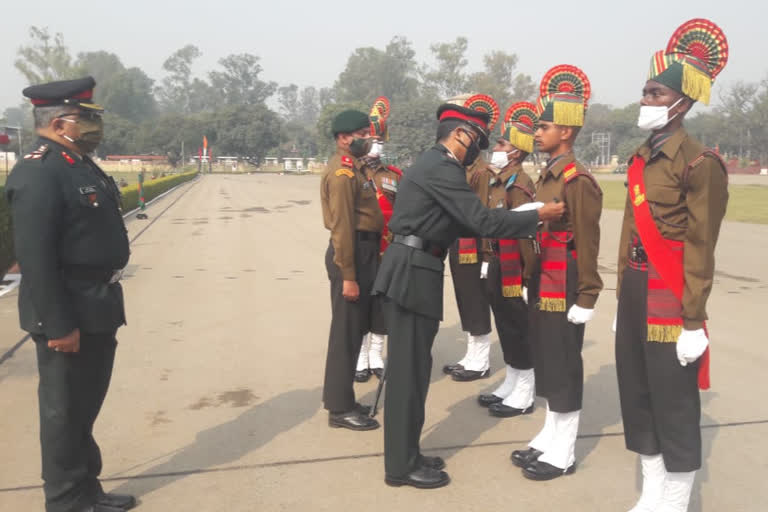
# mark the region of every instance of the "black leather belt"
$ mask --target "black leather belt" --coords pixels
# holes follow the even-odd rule
[[[381,234],[377,232],[360,231],[356,231],[356,236],[358,240],[363,241],[380,241]]]
[[[85,265],[67,265],[61,269],[63,275],[71,279],[86,281],[92,281],[106,283],[116,283],[121,279],[123,270],[115,270]]]
[[[444,259],[448,250],[437,244],[429,241],[415,235],[403,235],[395,234],[393,238],[393,243],[396,243],[408,246],[425,252],[440,259]]]

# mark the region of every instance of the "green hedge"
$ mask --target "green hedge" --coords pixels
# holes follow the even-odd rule
[[[6,271],[14,261],[13,236],[10,210],[5,199],[4,187],[0,186],[0,279],[4,275]]]
[[[194,179],[197,175],[197,171],[185,173],[144,181],[144,195],[145,203],[155,198],[174,187],[180,184]],[[124,212],[128,212],[138,207],[138,184],[125,187],[121,189],[122,197],[122,207]]]

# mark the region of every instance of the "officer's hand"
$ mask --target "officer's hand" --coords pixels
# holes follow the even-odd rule
[[[350,281],[344,280],[343,285],[342,294],[345,300],[352,302],[355,302],[359,299],[360,291],[358,283],[355,281]]]
[[[48,340],[48,347],[58,352],[63,352],[74,353],[79,352],[80,346],[80,333],[79,329],[76,329],[63,338],[54,339]]]
[[[540,221],[555,221],[561,218],[564,212],[565,207],[564,203],[560,202],[549,202],[537,210],[539,217]]]

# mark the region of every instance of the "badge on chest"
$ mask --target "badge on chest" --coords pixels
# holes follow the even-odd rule
[[[86,205],[96,209],[99,205],[98,200],[97,191],[96,187],[92,186],[87,186],[83,187],[79,187],[79,192]]]
[[[392,193],[397,193],[398,182],[391,178],[383,177],[381,183],[383,189]]]

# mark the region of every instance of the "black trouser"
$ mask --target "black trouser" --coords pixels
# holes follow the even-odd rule
[[[48,341],[43,335],[33,335],[36,347],[40,381],[38,387],[43,486],[45,495],[47,512],[63,512],[78,511],[92,505],[102,490],[98,478],[102,468],[102,461],[99,448],[93,436],[93,427],[107,392],[112,373],[116,346],[115,333],[90,334],[80,333],[80,351],[76,353],[57,352],[47,346]]]
[[[499,337],[505,363],[518,370],[527,370],[533,368],[532,357],[528,337],[528,321],[529,311],[527,306],[521,297],[503,297],[500,263],[498,256],[491,258],[488,272],[487,287],[490,306],[493,311],[495,324]]]
[[[439,327],[439,320],[423,316],[403,308],[394,302],[390,302],[389,322],[387,377],[387,395],[385,403],[384,431],[385,449],[385,469],[387,476],[400,477],[416,469],[420,452],[419,443],[425,419],[425,403],[430,382],[432,363],[431,349]]]
[[[491,333],[490,308],[485,284],[480,277],[481,263],[465,264],[459,264],[458,241],[449,248],[449,261],[454,288],[462,329],[474,336],[484,335]]]
[[[376,295],[372,297],[371,310],[371,321],[370,332],[379,335],[387,335],[387,311],[388,307],[385,296],[381,295]]]
[[[567,311],[576,302],[578,277],[576,263],[569,250],[567,258],[566,312],[542,311],[538,309],[540,272],[536,272],[531,281],[529,292],[529,299],[534,301],[530,327],[530,337],[534,365],[537,396],[547,398],[550,411],[561,413],[574,412],[582,409],[583,387],[583,362],[581,353],[584,339],[585,325],[575,325],[567,320]]]
[[[371,292],[378,265],[379,241],[375,239],[364,240],[358,239],[355,246],[356,279],[361,293],[356,303],[345,300],[342,294],[343,282],[340,269],[333,261],[335,252],[332,243],[329,244],[325,259],[330,285],[332,313],[324,382],[323,399],[325,409],[334,412],[347,412],[355,407],[355,398],[353,380],[363,335],[370,331],[372,297]]]
[[[687,472],[697,470],[701,467],[700,397],[698,387],[699,360],[682,368],[678,360],[675,343],[647,342],[647,272],[627,267],[624,271],[618,306],[616,342],[616,364],[626,445],[629,450],[645,455],[662,454],[667,470],[671,472]]]

